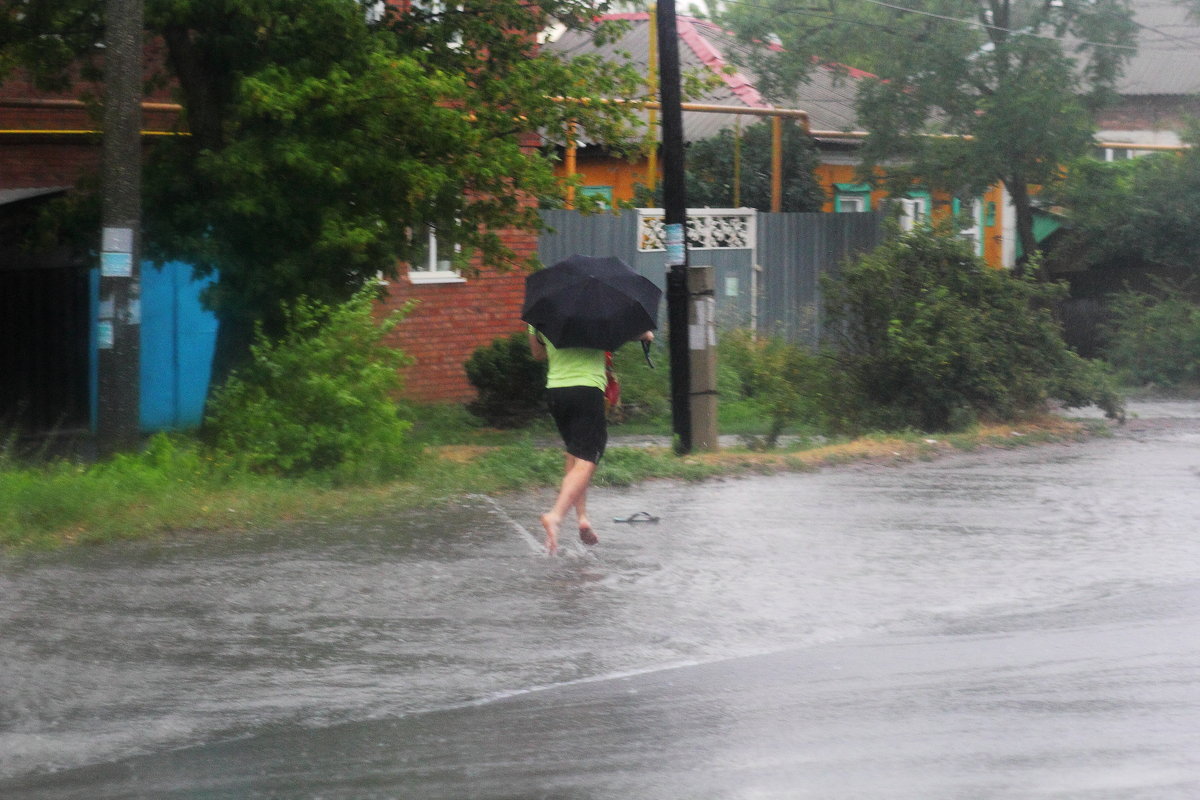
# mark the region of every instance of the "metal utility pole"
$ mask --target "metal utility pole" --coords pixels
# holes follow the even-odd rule
[[[688,339],[688,290],[687,281],[688,259],[686,240],[686,208],[680,72],[675,4],[668,0],[657,4],[656,12],[660,83],[665,237],[666,237],[667,299],[673,432],[676,438],[676,448],[681,455],[692,452],[690,373]]]
[[[143,0],[106,0],[105,69],[105,100],[103,124],[102,215],[100,294],[96,324],[98,367],[96,435],[100,455],[107,455],[136,446],[139,430],[140,336],[139,234],[141,211],[141,102],[143,71]]]

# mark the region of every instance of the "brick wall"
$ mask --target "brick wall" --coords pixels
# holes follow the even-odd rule
[[[40,92],[18,76],[0,84],[0,189],[9,189],[56,186],[74,186],[81,177],[94,173],[100,168],[101,140],[94,132],[98,126],[81,101],[69,95],[48,95]],[[167,93],[163,90],[152,97],[150,106],[143,110],[143,129],[149,131],[173,131],[178,122],[179,111],[169,104]]]
[[[1177,131],[1183,129],[1183,119],[1200,114],[1200,100],[1192,97],[1165,96],[1137,96],[1124,98],[1117,105],[1102,109],[1096,113],[1096,124],[1099,129],[1120,131],[1169,130]]]
[[[388,310],[401,307],[409,299],[417,301],[415,308],[394,331],[389,344],[399,348],[415,360],[404,372],[406,396],[419,402],[464,402],[475,398],[475,390],[468,380],[463,365],[475,349],[524,329],[520,314],[524,291],[525,272],[483,270],[462,283],[412,284],[404,273],[389,285]],[[536,251],[536,235],[514,231],[506,234],[507,245],[523,257]]]

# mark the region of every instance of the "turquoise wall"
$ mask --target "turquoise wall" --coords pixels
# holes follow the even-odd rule
[[[218,324],[215,316],[201,305],[200,292],[215,279],[193,280],[191,265],[173,261],[157,269],[151,262],[143,262],[140,273],[141,294],[140,311],[140,426],[146,432],[192,428],[200,424],[211,375],[211,368]],[[92,283],[92,426],[95,427],[97,382],[95,322],[99,293],[98,271],[93,270]]]

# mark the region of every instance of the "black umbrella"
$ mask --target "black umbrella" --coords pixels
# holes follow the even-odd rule
[[[637,338],[646,331],[656,329],[657,311],[662,292],[653,282],[637,273],[619,258],[574,255],[545,269],[532,273],[527,277],[525,298],[521,319],[531,324],[557,348],[582,347],[613,351],[626,342]]]

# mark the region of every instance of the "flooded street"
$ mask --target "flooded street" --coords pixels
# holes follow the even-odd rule
[[[342,526],[318,526],[239,536],[196,535],[9,559],[0,572],[0,798],[22,798],[622,798],[1195,798],[1200,785],[1200,403],[1158,403],[1132,407],[1140,416],[1110,439],[956,455],[901,467],[855,466],[805,474],[593,491],[590,504],[602,541],[592,554],[575,544],[557,559],[536,553],[537,514],[550,502],[549,492],[464,500],[453,507]],[[654,524],[612,523],[641,510],[661,518]]]

